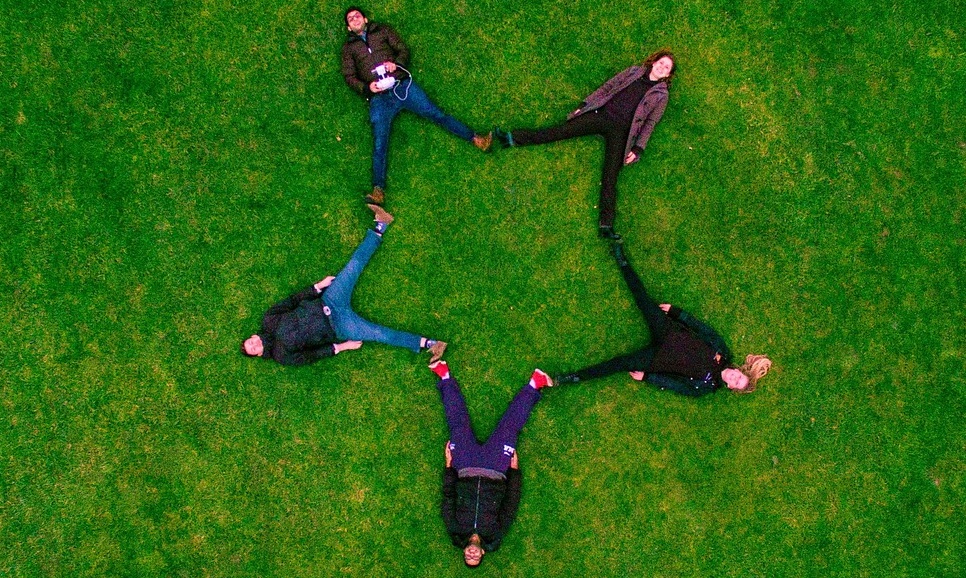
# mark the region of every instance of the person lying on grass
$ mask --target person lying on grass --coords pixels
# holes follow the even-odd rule
[[[347,85],[369,101],[369,117],[373,132],[372,180],[373,190],[366,197],[366,202],[382,205],[385,201],[388,150],[393,120],[400,111],[407,110],[419,116],[426,118],[485,152],[490,150],[492,135],[477,135],[462,122],[442,111],[413,79],[408,70],[410,51],[400,36],[388,25],[369,21],[362,9],[354,6],[346,10],[344,16],[348,34],[342,49],[342,74]],[[446,49],[452,49],[454,44],[447,44]]]
[[[455,547],[462,548],[466,565],[474,567],[479,565],[485,553],[497,550],[516,515],[521,495],[522,480],[516,451],[517,439],[533,408],[541,396],[540,389],[554,385],[548,375],[539,369],[535,369],[528,384],[524,385],[513,399],[490,437],[482,444],[475,438],[466,404],[457,382],[452,377],[445,361],[437,361],[428,366],[439,378],[437,386],[440,393],[450,437],[445,446],[445,463],[441,512],[446,528]]]
[[[710,327],[679,308],[666,304],[659,304],[651,298],[626,258],[622,243],[618,241],[613,244],[613,253],[628,287],[649,328],[652,340],[647,346],[630,353],[554,378],[558,384],[571,384],[626,371],[636,380],[643,380],[664,390],[671,390],[687,396],[701,396],[725,387],[737,393],[749,393],[754,391],[758,380],[766,374],[772,361],[765,355],[747,355],[744,366],[738,367],[731,364],[732,356],[721,336]]]
[[[493,133],[503,147],[549,143],[589,135],[598,135],[604,138],[605,146],[599,202],[599,236],[606,238],[620,238],[614,230],[618,175],[623,166],[633,164],[639,160],[657,123],[661,120],[668,101],[668,89],[676,69],[674,57],[670,51],[662,50],[652,54],[640,65],[634,65],[617,74],[584,99],[578,108],[569,114],[565,123],[544,129],[520,129],[509,132],[496,128]]]
[[[264,315],[261,330],[243,341],[241,349],[246,356],[271,358],[284,365],[305,365],[341,352],[360,348],[363,342],[370,341],[406,348],[418,353],[425,348],[431,352],[433,362],[441,357],[446,347],[446,343],[378,325],[359,316],[351,309],[351,299],[356,284],[367,264],[382,242],[382,236],[394,219],[391,215],[376,205],[368,205],[375,215],[375,226],[367,232],[364,239],[341,272],[334,277],[329,276],[304,290],[271,307]]]

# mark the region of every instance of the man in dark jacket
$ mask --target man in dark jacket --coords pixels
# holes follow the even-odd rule
[[[520,500],[522,479],[519,469],[516,449],[517,439],[534,406],[541,396],[540,388],[554,385],[547,374],[538,369],[534,370],[530,380],[514,397],[491,436],[482,445],[475,437],[466,405],[456,380],[452,378],[445,361],[438,361],[428,366],[439,378],[437,386],[441,396],[450,436],[446,444],[441,511],[446,528],[455,546],[463,549],[465,562],[469,566],[478,566],[485,552],[496,551],[516,515]]]
[[[356,284],[364,269],[382,242],[382,235],[393,220],[393,216],[376,205],[370,205],[375,214],[375,224],[340,273],[334,277],[330,276],[273,306],[264,314],[261,331],[245,340],[242,345],[243,354],[255,357],[269,357],[284,365],[305,365],[347,350],[358,349],[364,341],[373,341],[406,348],[419,353],[424,347],[431,352],[433,362],[441,357],[446,347],[446,343],[375,324],[359,316],[351,309],[351,298]]]
[[[374,146],[372,162],[373,170],[373,190],[366,198],[367,203],[383,205],[386,185],[387,153],[392,121],[398,112],[404,109],[431,120],[455,135],[470,142],[483,151],[488,151],[492,141],[491,135],[477,135],[463,123],[445,113],[434,104],[405,68],[409,63],[409,50],[397,33],[388,25],[369,22],[361,8],[351,7],[344,12],[348,35],[342,50],[342,73],[348,86],[370,101],[370,119],[373,129]]]

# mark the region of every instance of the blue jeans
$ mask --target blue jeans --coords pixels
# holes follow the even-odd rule
[[[407,348],[418,353],[420,349],[420,336],[375,324],[361,317],[351,309],[351,298],[356,284],[364,269],[375,252],[381,244],[382,238],[372,230],[368,230],[364,239],[343,269],[326,289],[322,296],[323,301],[331,310],[330,318],[337,337],[341,341],[369,341]]]
[[[433,103],[422,89],[411,78],[401,81],[396,87],[374,95],[370,102],[370,119],[373,129],[374,147],[372,160],[373,172],[373,185],[385,188],[386,184],[388,145],[393,120],[400,110],[405,109],[430,120],[462,139],[471,141],[475,133],[460,121],[446,114]],[[407,97],[401,100],[396,94]]]
[[[440,380],[437,385],[441,398],[450,435],[450,449],[452,457],[452,467],[458,470],[467,467],[480,467],[502,472],[506,472],[510,466],[519,434],[527,421],[534,406],[541,397],[541,392],[527,384],[522,387],[511,402],[494,431],[484,443],[479,443],[473,431],[465,400],[455,379],[449,378]]]

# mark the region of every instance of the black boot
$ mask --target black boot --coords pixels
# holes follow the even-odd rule
[[[622,240],[616,240],[612,245],[612,253],[617,263],[620,267],[624,267],[629,266],[629,262],[627,258],[624,249]]]
[[[622,239],[621,235],[615,232],[612,225],[599,225],[599,237],[601,238],[613,240],[618,241]]]
[[[579,377],[575,374],[568,374],[564,375],[559,375],[552,378],[555,385],[575,384],[580,382]]]

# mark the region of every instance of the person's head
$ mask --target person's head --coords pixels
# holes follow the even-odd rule
[[[476,533],[470,536],[469,542],[463,551],[465,564],[470,567],[477,567],[481,562],[485,552],[482,546],[480,537]]]
[[[758,380],[766,375],[772,364],[771,360],[765,355],[750,355],[746,357],[745,363],[740,367],[728,367],[722,371],[721,376],[727,387],[736,393],[750,393],[755,390]]]
[[[675,58],[669,50],[663,49],[652,54],[645,59],[643,66],[649,69],[653,80],[662,80],[669,85],[676,71],[677,66]]]
[[[358,34],[364,31],[367,24],[368,20],[363,10],[358,7],[352,6],[347,9],[344,14],[344,20],[349,31],[355,34]]]
[[[243,341],[241,348],[242,353],[250,357],[259,357],[263,355],[264,351],[264,344],[262,339],[258,334],[254,334]]]

